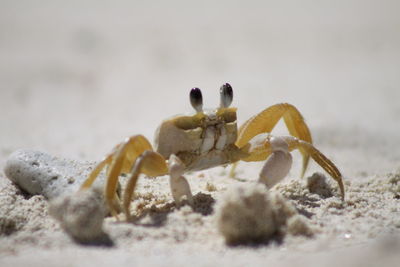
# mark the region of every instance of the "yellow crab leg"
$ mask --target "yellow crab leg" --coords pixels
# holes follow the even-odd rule
[[[263,134],[265,135],[260,135],[250,140],[248,144],[242,148],[242,152],[247,153],[247,157],[240,159],[247,162],[252,161],[262,161],[267,159],[274,151],[271,141],[273,139],[271,138],[280,139],[287,143],[288,149],[288,153],[296,149],[302,149],[306,154],[317,162],[338,184],[341,194],[342,201],[344,200],[345,194],[344,186],[342,176],[340,172],[333,162],[330,160],[316,148],[311,144],[292,136],[286,136],[274,137],[269,134]]]
[[[136,135],[129,138],[123,143],[118,146],[118,148],[113,157],[112,163],[110,164],[110,168],[107,174],[107,179],[105,189],[105,198],[108,205],[113,216],[117,217],[118,209],[114,201],[118,182],[119,175],[122,173],[128,172],[130,168],[136,160],[138,156],[147,150],[152,150],[151,145],[145,137],[141,135]]]
[[[289,146],[289,150],[291,151],[295,149],[301,149],[305,151],[309,155],[338,183],[342,198],[344,201],[345,193],[344,186],[343,182],[342,175],[334,163],[330,160],[316,148],[311,144],[304,141],[290,136],[283,137]]]
[[[123,167],[121,172],[125,173],[129,172],[131,167],[133,163],[136,159],[143,151],[148,150],[152,150],[152,146],[144,136],[140,135],[136,135],[129,138],[124,142],[115,146],[113,150],[100,162],[98,163],[81,186],[81,190],[89,188],[97,178],[99,174],[106,166],[110,165],[121,147],[126,146],[133,146],[131,149],[127,149],[127,153],[125,155],[125,159]],[[108,171],[107,176],[110,175]]]
[[[110,164],[112,160],[113,153],[111,153],[105,157],[100,163],[98,163],[81,186],[80,189],[81,190],[85,190],[89,188],[91,188],[90,187],[98,176],[101,171],[102,171],[104,167]]]
[[[82,185],[81,190],[88,189],[93,183],[103,169],[108,166],[106,174],[105,198],[111,212],[115,217],[117,214],[119,201],[116,195],[116,190],[118,183],[118,178],[121,173],[128,173],[136,160],[145,150],[153,150],[151,145],[145,137],[141,135],[136,135],[129,138],[124,142],[119,144],[99,163],[96,166]]]
[[[129,220],[130,216],[130,205],[137,182],[139,175],[142,173],[152,177],[164,175],[168,173],[168,167],[166,161],[162,155],[154,151],[147,150],[143,152],[136,161],[128,177],[128,182],[125,188],[123,195],[123,206],[124,212],[126,216],[126,220]]]
[[[235,144],[240,148],[247,144],[253,137],[261,133],[270,133],[282,116],[291,135],[312,144],[311,133],[302,116],[295,106],[287,103],[280,103],[267,108],[258,114],[252,117],[243,124],[239,129],[237,140]],[[301,176],[303,176],[308,165],[309,159],[308,153],[300,146],[299,150],[302,154],[303,158],[303,166]]]

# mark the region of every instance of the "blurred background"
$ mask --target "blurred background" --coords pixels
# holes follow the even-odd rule
[[[382,160],[382,169],[389,168],[400,160],[400,153],[395,151],[388,154],[399,141],[400,111],[400,1],[349,0],[327,1],[320,0],[284,1],[74,1],[19,1],[0,0],[0,146],[2,163],[11,152],[18,148],[28,147],[47,151],[53,154],[88,160],[99,159],[117,143],[132,134],[142,133],[151,139],[160,121],[175,114],[191,112],[188,94],[191,87],[202,87],[205,107],[213,107],[219,104],[219,86],[225,82],[230,82],[234,89],[234,106],[238,107],[240,123],[268,106],[280,102],[291,102],[302,112],[314,135],[317,146],[321,148],[329,147],[328,154],[342,166],[349,168],[348,157],[340,158],[345,152],[349,156],[356,155],[357,148],[364,149],[362,163],[372,160]]]

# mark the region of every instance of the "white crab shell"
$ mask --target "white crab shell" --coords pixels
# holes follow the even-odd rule
[[[200,124],[191,125],[196,116],[201,116],[196,114],[192,116],[175,116],[162,122],[158,128],[155,135],[155,149],[167,159],[173,154],[178,156],[186,166],[186,170],[200,170],[232,162],[232,150],[236,150],[235,142],[237,137],[236,112],[233,120],[229,119],[227,122],[222,116],[217,116],[218,110],[206,110],[201,114],[202,120]],[[235,109],[231,109],[227,112],[235,112]]]

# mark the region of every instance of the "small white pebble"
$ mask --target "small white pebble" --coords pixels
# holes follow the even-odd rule
[[[25,149],[16,151],[9,156],[4,168],[4,172],[8,178],[26,192],[33,195],[38,194],[42,195],[48,199],[52,199],[67,193],[73,193],[79,190],[80,185],[85,181],[94,163],[80,162],[73,160],[60,158],[38,151]],[[94,184],[99,185],[104,185],[105,177],[101,174]]]
[[[71,195],[65,195],[57,198],[50,202],[49,211],[50,214],[59,221],[63,229],[76,240],[80,242],[89,242],[94,241],[104,235],[103,228],[103,222],[106,212],[103,196],[102,189],[97,187],[93,187],[87,190],[79,191]]]

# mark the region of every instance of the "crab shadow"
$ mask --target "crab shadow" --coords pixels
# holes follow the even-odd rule
[[[72,236],[71,235],[72,240],[78,244],[83,246],[102,247],[114,247],[115,245],[115,243],[107,233],[104,232],[95,238],[88,240],[84,240],[78,239]]]
[[[169,202],[165,204],[160,206],[153,206],[149,208],[143,210],[140,215],[131,217],[130,222],[134,224],[149,227],[162,227],[166,223],[169,214],[182,208],[189,204],[185,203],[181,205],[177,205],[173,202]],[[207,216],[213,213],[213,207],[215,203],[215,199],[211,195],[202,193],[200,192],[193,196],[193,204],[191,208],[194,213],[200,214],[204,216]]]
[[[292,194],[288,196],[287,197],[286,195],[287,199],[294,201],[296,209],[300,214],[310,219],[315,213],[309,211],[309,209],[322,207],[321,206],[321,202],[322,200],[330,198],[335,197],[334,195],[326,196],[317,194],[313,195],[308,195]]]
[[[267,239],[263,237],[258,239],[257,238],[249,240],[244,241],[242,240],[235,242],[226,242],[225,244],[230,247],[233,248],[239,248],[237,249],[246,248],[255,248],[253,249],[261,248],[269,246],[279,246],[283,245],[285,238],[285,234],[279,231],[275,233],[270,237],[268,238]]]

